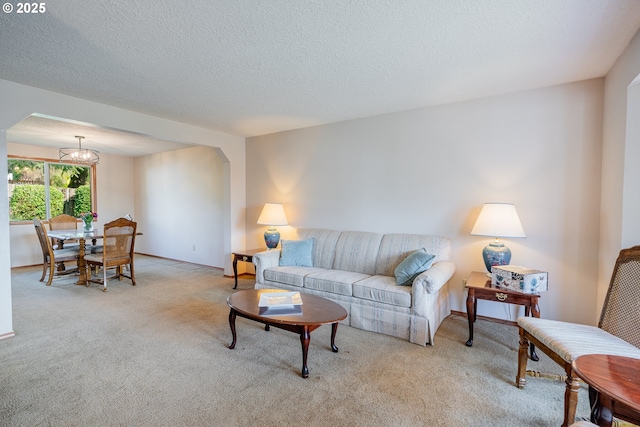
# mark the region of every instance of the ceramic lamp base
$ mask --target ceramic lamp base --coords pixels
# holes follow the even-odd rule
[[[491,243],[483,249],[482,253],[485,266],[488,272],[491,273],[491,267],[498,265],[509,265],[511,258],[511,253],[510,249],[501,242],[497,240]]]
[[[264,234],[265,243],[268,249],[275,249],[278,245],[280,238],[280,233],[277,229],[272,227],[267,229]]]

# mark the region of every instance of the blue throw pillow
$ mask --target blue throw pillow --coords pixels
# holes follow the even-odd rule
[[[407,285],[411,286],[415,278],[420,274],[430,268],[436,255],[427,254],[425,248],[422,248],[413,252],[404,259],[396,268],[394,273],[396,278],[397,285]]]
[[[314,242],[313,238],[303,240],[281,240],[281,252],[279,262],[279,266],[297,266],[312,267],[313,265],[312,255]]]

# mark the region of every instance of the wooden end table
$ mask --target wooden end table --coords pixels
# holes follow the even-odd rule
[[[252,249],[250,250],[236,251],[232,253],[233,255],[233,265],[234,277],[235,283],[233,289],[237,289],[238,281],[237,266],[237,262],[240,261],[250,263],[252,263],[253,257],[256,253],[265,251],[265,249]]]
[[[474,323],[477,317],[477,299],[520,305],[525,306],[525,315],[540,318],[540,312],[538,302],[541,294],[529,294],[511,290],[491,284],[491,279],[486,273],[473,271],[470,275],[465,286],[468,291],[466,303],[469,331],[469,338],[466,342],[466,346],[472,347],[474,338],[473,331]],[[530,343],[530,356],[532,360],[537,361],[540,360],[535,351],[535,346]],[[508,322],[515,325],[515,322]]]
[[[599,425],[608,427],[612,425],[613,416],[620,418],[635,424],[640,424],[640,359],[612,355],[594,354],[579,356],[572,362],[572,367],[576,374],[589,385],[589,394],[592,412],[591,421]]]
[[[235,292],[227,298],[227,303],[230,308],[229,321],[232,334],[232,342],[228,347],[234,350],[236,342],[235,318],[239,316],[265,324],[265,331],[271,326],[299,334],[302,347],[303,363],[301,373],[302,378],[308,378],[309,374],[307,363],[307,357],[310,340],[310,333],[322,325],[331,324],[332,328],[331,339],[331,348],[333,352],[339,352],[334,342],[339,322],[347,317],[347,312],[342,306],[332,301],[310,294],[300,293],[302,301],[302,313],[287,315],[261,315],[258,304],[261,293],[286,292],[278,289],[252,289]]]

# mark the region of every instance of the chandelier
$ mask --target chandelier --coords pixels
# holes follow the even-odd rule
[[[75,138],[78,138],[78,148],[59,148],[59,155],[60,161],[72,162],[77,163],[87,164],[91,165],[99,163],[99,156],[96,150],[87,149],[82,147],[82,139],[86,138],[82,136],[75,136]]]

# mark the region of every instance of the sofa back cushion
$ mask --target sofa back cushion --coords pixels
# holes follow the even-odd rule
[[[339,231],[314,228],[302,228],[297,230],[299,239],[314,239],[313,250],[313,266],[326,269],[331,269],[334,261],[335,256],[336,244],[341,232]]]
[[[341,233],[336,245],[335,258],[333,264],[333,269],[338,270],[343,270],[371,275],[375,274],[377,256],[383,235],[370,232],[366,232],[346,231]]]
[[[424,248],[428,254],[436,255],[433,262],[446,261],[450,260],[451,254],[451,240],[445,237],[437,236],[413,234],[385,234],[382,238],[375,265],[375,275],[394,276],[394,272],[397,266],[409,255],[413,252],[419,249]]]

